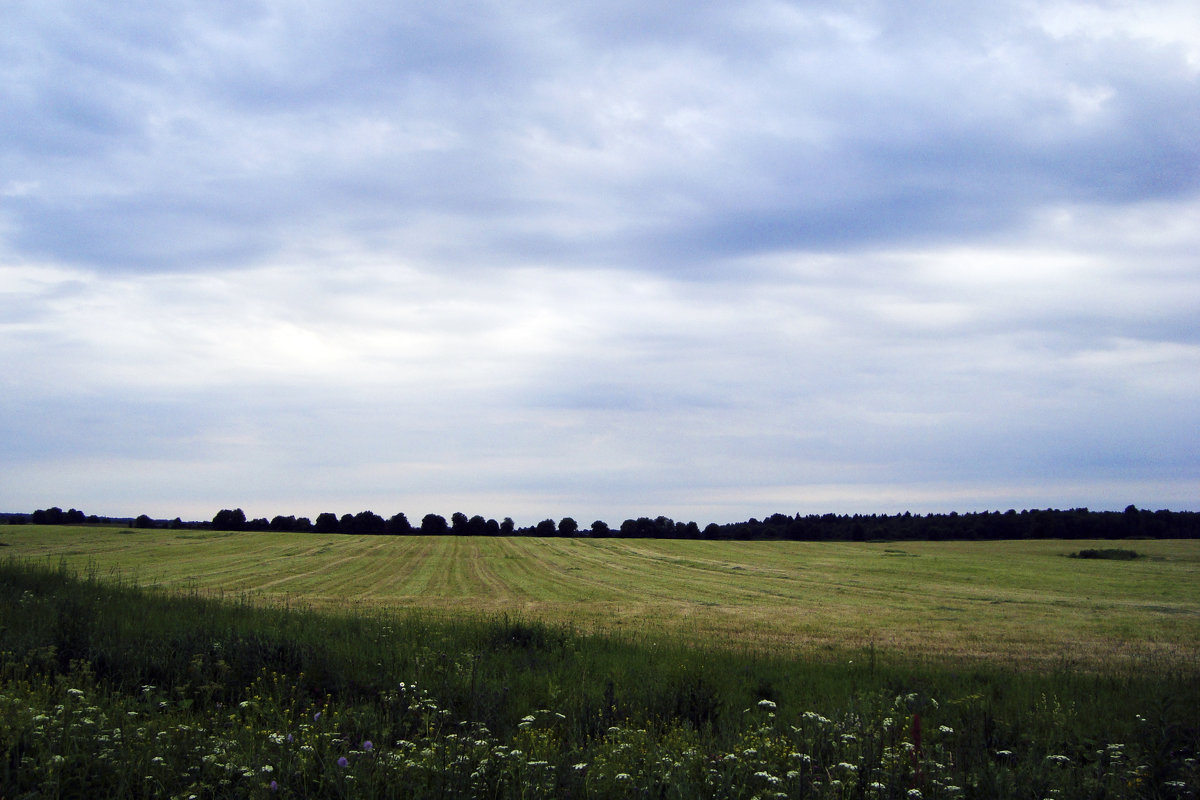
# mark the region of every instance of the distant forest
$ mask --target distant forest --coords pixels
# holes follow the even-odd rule
[[[347,514],[322,513],[315,518],[288,516],[248,519],[241,509],[221,509],[211,521],[154,520],[145,514],[135,518],[96,517],[74,509],[66,511],[56,507],[27,514],[0,514],[0,521],[8,524],[113,525],[137,528],[204,529],[227,531],[271,531],[328,534],[504,536],[742,540],[859,541],[1054,539],[1200,538],[1200,512],[1148,511],[1129,505],[1123,512],[1091,511],[1085,508],[936,514],[859,515],[777,515],[728,524],[711,523],[702,528],[695,522],[679,522],[666,517],[627,519],[616,529],[599,520],[584,528],[568,516],[556,522],[549,518],[529,527],[517,527],[510,517],[500,521],[455,512],[449,519],[437,514],[427,514],[414,526],[402,512],[386,518],[371,511]]]

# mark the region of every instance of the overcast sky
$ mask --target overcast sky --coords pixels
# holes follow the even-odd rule
[[[5,0],[0,34],[0,511],[77,507],[88,513],[209,519],[220,508],[242,507],[249,516],[361,511],[512,516],[520,525],[571,514],[583,524],[662,514],[703,524],[779,513],[972,511],[1055,507],[1200,509],[1200,6],[1193,0],[1133,2],[558,2],[456,2],[137,0],[114,4]]]

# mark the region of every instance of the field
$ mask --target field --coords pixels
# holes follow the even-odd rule
[[[833,544],[617,540],[408,538],[12,527],[0,534],[0,797],[41,798],[683,798],[877,800],[1196,798],[1200,783],[1199,542],[1124,541],[1142,555],[1134,560],[1066,558],[1096,542]]]
[[[785,652],[878,650],[893,653],[1039,666],[1164,662],[1195,668],[1200,654],[1200,540],[1125,542],[1145,557],[1129,562],[1065,558],[1070,553],[1107,544],[1088,541],[916,542],[900,543],[713,542],[678,540],[392,537],[15,526],[0,530],[3,555],[88,569],[147,585],[316,609],[419,609],[441,616],[507,615],[569,624],[581,630],[636,633]]]

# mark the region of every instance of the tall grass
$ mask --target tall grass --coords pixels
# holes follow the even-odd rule
[[[973,663],[929,662],[869,650],[796,658],[631,635],[594,635],[511,616],[449,621],[416,614],[263,608],[242,600],[158,592],[97,574],[9,561],[0,565],[0,797],[469,797],[917,797],[1196,797],[1200,671],[1165,663],[1079,674],[1066,665],[1044,674]]]

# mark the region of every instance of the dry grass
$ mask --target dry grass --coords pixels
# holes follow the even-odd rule
[[[585,630],[626,631],[727,646],[792,650],[876,648],[905,655],[986,659],[1015,665],[1110,666],[1154,661],[1196,669],[1200,646],[1200,541],[1138,541],[1130,545],[1147,557],[1131,562],[1070,559],[1066,554],[1104,543],[1047,541],[873,543],[735,542],[504,538],[322,536],[313,534],[239,533],[16,526],[0,529],[5,556],[68,563],[171,589],[250,597],[256,602],[330,608],[417,608],[449,616],[508,614],[568,623]]]

